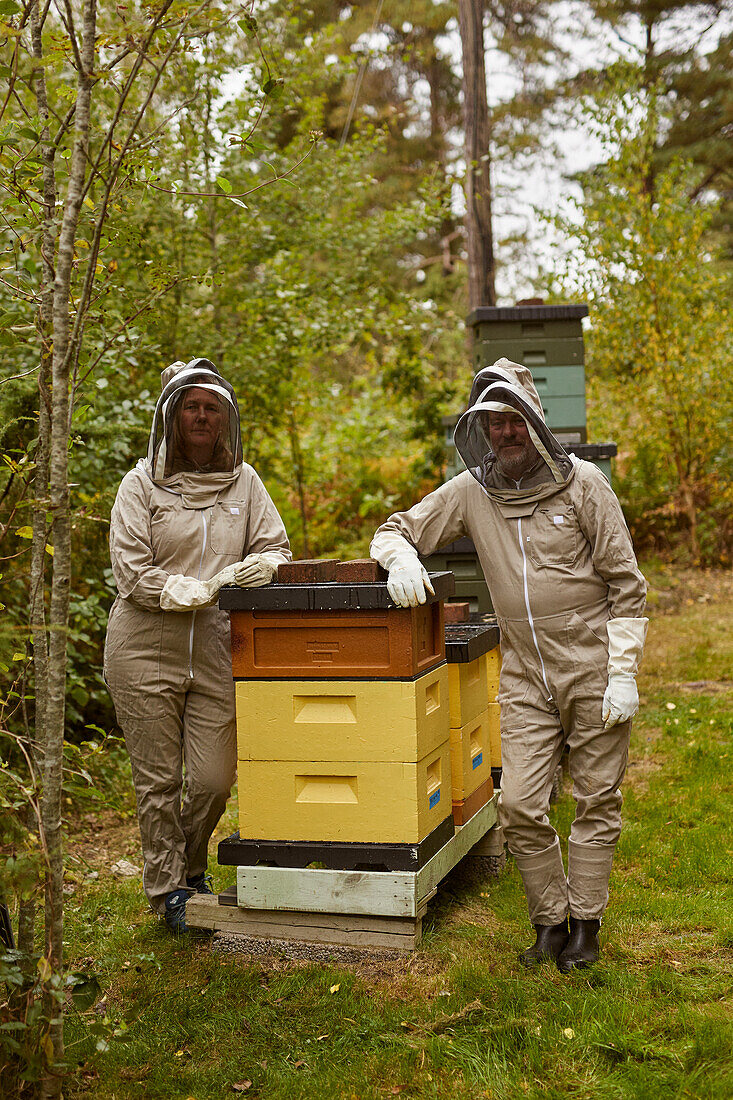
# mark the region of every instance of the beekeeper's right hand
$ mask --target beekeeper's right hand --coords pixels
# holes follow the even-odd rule
[[[387,580],[388,593],[395,604],[401,607],[414,607],[427,601],[427,591],[434,595],[434,590],[428,574],[415,553],[406,553],[395,558],[390,565]]]

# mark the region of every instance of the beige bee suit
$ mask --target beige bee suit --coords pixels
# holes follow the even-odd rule
[[[612,618],[637,618],[643,614],[646,590],[618,500],[603,474],[592,464],[563,456],[558,472],[546,481],[535,473],[527,490],[513,492],[497,488],[477,470],[461,473],[407,511],[394,514],[376,531],[370,554],[385,565],[397,550],[413,547],[426,556],[463,535],[474,541],[501,629],[502,667],[500,683],[502,766],[500,818],[511,851],[523,877],[532,923],[548,925],[560,923],[570,910],[579,919],[596,919],[605,909],[613,851],[620,831],[621,784],[627,761],[630,721],[604,731],[601,714],[608,664],[607,622]],[[566,879],[558,837],[547,816],[553,775],[567,741],[576,809],[569,845],[569,873]],[[541,406],[527,370],[503,361],[514,385],[522,387],[535,407]],[[543,439],[553,440],[545,425]]]
[[[183,612],[160,610],[160,595],[170,575],[179,574],[205,580],[251,553],[269,552],[275,561],[291,560],[285,528],[271,499],[253,468],[240,462],[232,473],[183,473],[152,482],[149,463],[142,461],[122,480],[111,515],[110,553],[118,594],[110,614],[105,649],[105,675],[131,760],[145,863],[143,886],[154,910],[162,912],[166,895],[206,869],[208,841],[224,809],[235,776],[236,758],[235,712],[228,615],[214,606]],[[185,768],[185,792],[182,799],[182,764]]]

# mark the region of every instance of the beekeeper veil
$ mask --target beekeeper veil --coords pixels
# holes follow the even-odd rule
[[[161,380],[163,388],[155,409],[148,448],[147,461],[150,475],[156,483],[181,472],[234,473],[242,463],[242,448],[238,405],[231,385],[224,379],[211,361],[205,358],[196,358],[187,363],[174,363],[162,373]],[[188,459],[182,445],[179,428],[179,417],[185,392],[193,387],[207,390],[215,397],[222,410],[221,426],[210,463],[201,471]]]
[[[468,408],[458,421],[454,436],[455,445],[468,470],[492,496],[497,481],[492,475],[498,459],[490,441],[488,417],[489,412],[513,413],[521,415],[525,422],[531,439],[545,465],[546,482],[556,487],[567,483],[573,472],[572,460],[546,425],[540,399],[529,371],[523,366],[502,358],[491,367],[483,368],[474,378]],[[525,495],[533,490],[515,490],[509,492]],[[507,490],[502,489],[502,496],[507,495]]]

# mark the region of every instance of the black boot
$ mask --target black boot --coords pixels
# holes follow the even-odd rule
[[[601,920],[583,920],[575,918],[571,915],[569,919],[570,929],[570,936],[567,945],[560,955],[557,961],[558,968],[563,972],[590,967],[598,960],[600,951],[598,936]]]
[[[534,967],[545,961],[557,961],[568,942],[569,936],[567,918],[560,923],[549,926],[540,924],[534,925],[537,939],[534,945],[520,954],[519,958],[521,963],[528,968]]]

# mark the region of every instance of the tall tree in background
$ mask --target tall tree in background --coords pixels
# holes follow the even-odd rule
[[[468,295],[470,309],[496,305],[494,248],[492,220],[491,159],[491,136],[486,81],[484,33],[484,0],[459,0],[458,4],[462,51],[466,174],[466,204]]]
[[[707,189],[724,198],[730,192],[731,162],[729,129],[733,108],[733,36],[729,31],[730,0],[590,0],[589,7],[602,33],[609,30],[623,59],[624,80],[644,94],[647,108],[659,112],[654,122],[654,149],[646,167],[645,191],[653,196],[656,171],[676,156],[683,156],[701,167],[698,179],[691,179],[691,198]],[[602,89],[605,78],[612,77],[615,66],[586,72],[581,78],[581,85],[595,74],[597,85]],[[721,229],[727,221],[727,233],[733,234],[727,200],[719,206],[716,221]]]
[[[675,156],[686,156],[700,172],[690,192],[694,202],[711,193],[719,198],[711,224],[712,231],[721,238],[724,258],[729,266],[733,259],[733,33],[721,36],[716,46],[701,56],[693,55],[688,65],[676,73],[673,80],[674,109],[670,124],[664,136],[658,158],[663,164]]]

